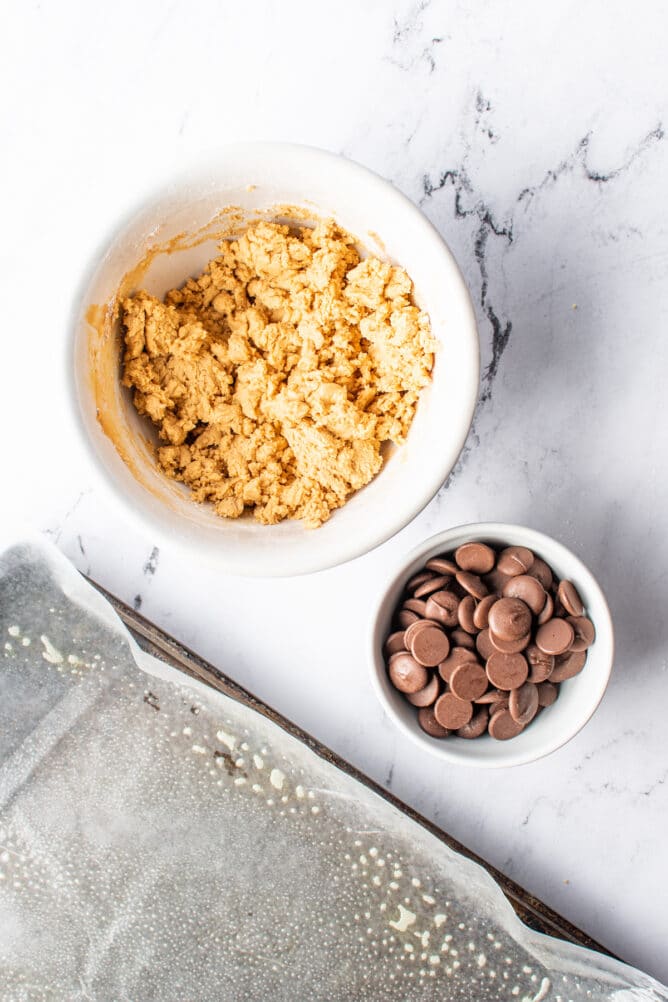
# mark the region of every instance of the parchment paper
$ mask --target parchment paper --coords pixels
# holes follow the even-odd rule
[[[668,1000],[668,990],[628,966],[527,930],[493,881],[478,865],[459,857],[418,825],[255,712],[141,653],[104,599],[50,545],[35,539],[6,549],[0,559],[0,991],[1,999],[174,1000],[437,1000],[444,1002],[608,1000]]]

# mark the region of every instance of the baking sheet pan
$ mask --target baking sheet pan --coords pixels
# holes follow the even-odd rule
[[[616,956],[582,930],[549,907],[447,833],[365,775],[305,731],[254,696],[218,669],[181,644],[92,579],[91,583],[107,599],[143,650],[175,668],[225,694],[258,712],[303,743],[324,760],[362,784],[396,808],[412,821],[420,825],[456,852],[466,856],[482,866],[499,885],[522,921],[535,930],[597,951],[608,956]]]
[[[58,999],[181,1002],[333,1002],[346,1000],[435,1002],[668,1002],[667,988],[599,950],[590,939],[281,716],[131,610],[84,580],[58,551],[40,538],[0,550],[0,849],[0,998],[26,1002]]]

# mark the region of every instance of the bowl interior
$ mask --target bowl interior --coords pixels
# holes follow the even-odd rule
[[[447,760],[461,764],[486,767],[516,765],[537,759],[557,749],[577,733],[592,715],[603,695],[608,681],[613,659],[613,632],[606,600],[594,577],[579,559],[561,544],[537,531],[517,526],[488,523],[451,529],[434,537],[415,550],[407,563],[396,576],[382,599],[372,630],[372,651],[373,675],[378,693],[387,711],[405,732],[423,747]],[[516,738],[506,742],[497,741],[487,735],[474,740],[452,737],[436,739],[424,734],[417,722],[417,712],[391,684],[387,675],[382,654],[382,645],[389,631],[392,615],[407,580],[433,556],[456,549],[461,544],[474,538],[496,546],[525,545],[546,560],[557,576],[573,581],[596,628],[596,640],[589,650],[585,667],[579,675],[561,684],[558,700]]]
[[[84,432],[103,477],[132,513],[149,522],[153,531],[185,544],[235,572],[265,575],[299,573],[335,564],[369,550],[401,528],[430,500],[456,461],[468,431],[478,392],[478,341],[470,300],[458,268],[441,238],[411,202],[375,174],[332,154],[301,147],[252,144],[228,149],[215,163],[183,178],[131,219],[117,234],[86,289],[75,325],[74,346],[75,395]],[[439,345],[431,385],[424,391],[406,446],[390,454],[381,474],[317,531],[309,530],[293,521],[270,527],[257,524],[251,517],[228,521],[217,517],[209,506],[193,504],[187,489],[162,475],[153,458],[155,436],[149,422],[136,414],[128,392],[119,385],[121,334],[105,307],[113,302],[122,283],[126,294],[142,287],[158,296],[199,272],[216,251],[216,240],[210,235],[262,213],[272,218],[293,216],[295,206],[310,218],[335,218],[366,250],[402,264],[414,280],[416,301],[428,312]],[[227,206],[239,207],[239,217],[215,217]],[[198,234],[199,243],[193,244],[182,235]]]

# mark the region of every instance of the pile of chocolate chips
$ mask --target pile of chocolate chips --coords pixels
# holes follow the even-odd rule
[[[586,652],[596,635],[573,582],[556,579],[549,565],[525,546],[509,546],[497,552],[486,543],[474,541],[463,544],[453,553],[433,558],[409,580],[393,620],[393,629],[383,646],[390,681],[417,710],[418,723],[431,737],[444,738],[451,734],[470,739],[487,733],[499,741],[519,735],[543,709],[556,702],[559,684],[581,672],[586,662]]]

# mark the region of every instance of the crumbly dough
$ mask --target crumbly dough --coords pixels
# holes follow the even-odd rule
[[[362,261],[351,236],[330,221],[299,229],[263,221],[252,224],[240,238],[219,244],[220,256],[209,262],[202,275],[167,293],[163,303],[143,290],[121,302],[121,314],[125,332],[123,383],[134,390],[134,405],[156,425],[162,445],[156,450],[159,465],[167,475],[188,485],[196,502],[212,502],[218,515],[235,518],[249,509],[261,523],[273,524],[287,518],[301,518],[308,527],[316,527],[377,474],[382,465],[381,445],[404,442],[420,391],[429,382],[434,347],[428,317],[412,303],[412,281],[403,269],[370,256]]]

